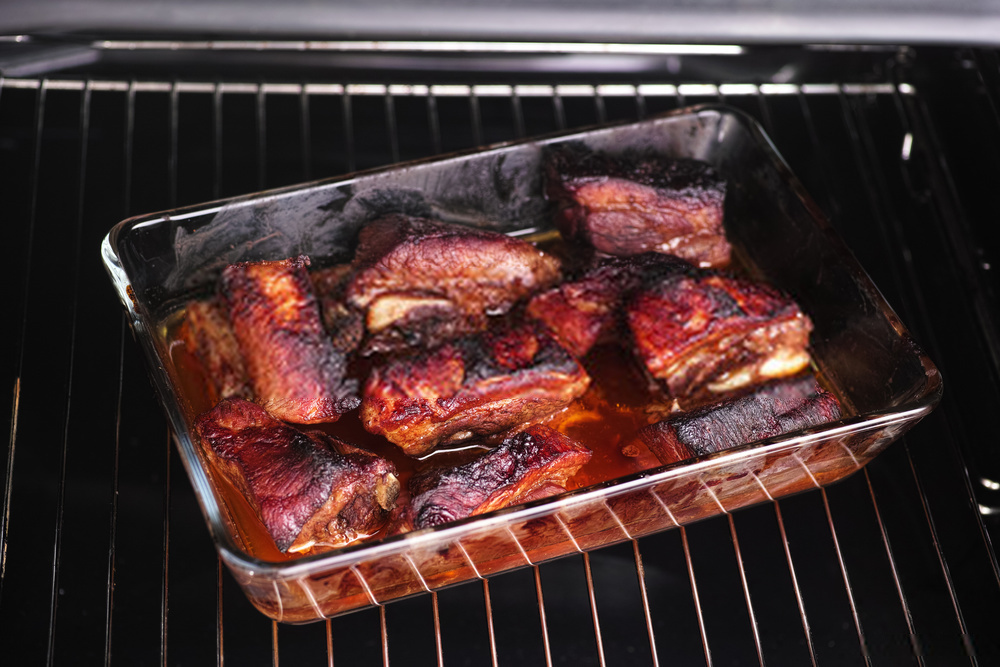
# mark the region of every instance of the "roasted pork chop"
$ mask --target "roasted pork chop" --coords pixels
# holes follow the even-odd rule
[[[592,456],[590,450],[557,431],[541,425],[534,425],[523,431],[508,437],[499,446],[469,463],[451,468],[437,468],[415,475],[408,484],[412,499],[408,512],[415,529],[432,526],[491,511],[526,501],[542,491],[537,497],[546,497],[564,485]]]
[[[442,444],[498,433],[548,415],[566,406],[588,389],[590,378],[575,358],[536,323],[524,323],[516,325],[506,325],[472,336],[463,337],[410,357],[393,359],[373,370],[364,388],[361,415],[364,426],[369,432],[383,435],[410,456],[419,456]]]
[[[769,383],[756,388],[752,393],[677,415],[639,430],[639,437],[664,464],[680,461],[805,428],[835,421],[841,417],[840,404],[834,395],[824,390],[812,375],[806,374]]]
[[[809,364],[808,342],[813,323],[790,297],[768,286],[733,278],[711,270],[696,270],[676,273],[651,281],[635,291],[626,305],[628,323],[639,355],[652,375],[662,380],[673,397],[702,398],[797,373]]]
[[[346,378],[347,356],[336,349],[324,328],[306,269],[309,261],[305,256],[291,259],[233,264],[224,269],[221,279],[221,292],[228,309],[230,321],[250,378],[256,399],[263,407],[280,419],[297,423],[314,423],[336,421],[343,413],[358,406],[357,382]]]
[[[381,528],[394,504],[400,488],[393,463],[318,431],[303,432],[278,420],[258,405],[241,399],[228,399],[196,419],[195,428],[204,445],[204,450],[215,465],[249,502],[281,551],[297,552],[316,546],[339,546],[373,534]]]
[[[367,351],[390,351],[411,346],[430,346],[454,337],[483,330],[490,316],[506,313],[514,304],[539,290],[554,284],[560,277],[560,261],[527,242],[498,233],[402,215],[390,215],[369,223],[361,231],[351,279],[345,291],[348,303],[363,312],[370,339]]]
[[[723,230],[723,206],[726,184],[708,164],[694,160],[665,158],[653,155],[618,156],[561,148],[549,154],[546,165],[546,196],[557,206],[556,221],[565,238],[585,242],[601,252],[616,255],[630,255],[651,251],[679,256],[700,267],[721,267],[729,264],[730,248]]]

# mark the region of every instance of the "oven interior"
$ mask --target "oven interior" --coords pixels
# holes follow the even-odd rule
[[[0,524],[0,642],[21,656],[19,663],[230,664],[790,664],[1000,664],[1000,573],[993,541],[1000,533],[1000,449],[993,420],[1000,403],[1000,340],[996,269],[1000,244],[992,195],[1000,174],[1000,54],[986,47],[749,45],[740,47],[562,44],[193,41],[58,37],[13,36],[0,42],[0,178],[4,193],[2,287],[6,302],[0,372],[0,417],[9,425]],[[731,104],[759,120],[793,170],[942,372],[946,392],[939,408],[871,464],[841,483],[652,536],[309,625],[276,625],[253,609],[218,559],[122,312],[98,257],[99,243],[112,225],[125,217],[487,144],[614,120],[634,119],[701,102]]]

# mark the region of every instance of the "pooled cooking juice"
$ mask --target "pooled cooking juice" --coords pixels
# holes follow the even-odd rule
[[[658,466],[658,460],[633,437],[638,429],[663,417],[659,407],[666,411],[670,400],[647,379],[630,352],[615,344],[603,344],[596,347],[581,360],[592,381],[586,393],[567,407],[540,421],[574,439],[594,452],[591,460],[567,481],[567,490],[579,489]],[[411,458],[383,437],[366,432],[355,408],[332,423],[294,426],[302,430],[320,430],[392,461],[398,470],[397,475],[404,488],[415,470],[434,465],[459,465],[486,450],[471,443],[441,449],[420,459]],[[282,553],[244,496],[210,466],[205,465],[225,500],[225,508],[235,525],[247,552],[263,560],[280,561],[329,550],[321,548],[299,553]],[[164,331],[181,394],[189,399],[192,418],[212,408],[208,379],[199,360],[187,350],[178,332],[185,313],[181,309],[169,318]],[[363,385],[368,363],[357,363],[352,369]],[[379,532],[360,541],[374,541],[383,535]]]

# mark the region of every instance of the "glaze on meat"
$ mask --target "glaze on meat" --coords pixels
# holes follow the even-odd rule
[[[730,262],[730,248],[723,231],[723,207],[726,184],[708,164],[694,160],[665,158],[653,155],[621,157],[562,148],[548,156],[546,167],[546,196],[557,207],[556,222],[565,238],[585,242],[600,252],[616,255],[631,255],[652,251],[679,256],[700,267],[724,267]]]
[[[557,431],[541,425],[535,425],[506,439],[498,447],[467,464],[452,468],[431,470],[413,477],[408,485],[412,499],[409,511],[415,528],[424,528],[491,511],[526,501],[533,497],[544,497],[561,488],[592,456],[590,450]]]
[[[282,420],[298,423],[315,423],[335,421],[344,413],[358,406],[357,382],[346,378],[347,356],[335,348],[324,328],[306,269],[309,261],[305,256],[285,260],[242,263],[227,266],[221,276],[221,292],[228,308],[230,321],[244,359],[256,399],[267,410]]]
[[[773,379],[793,375],[803,370],[811,361],[807,348],[812,323],[792,299],[771,287],[729,277],[710,269],[672,274],[653,281],[635,291],[626,305],[627,318],[637,352],[651,374],[663,381],[673,397],[708,397]]]
[[[317,546],[331,547],[343,545],[375,533],[383,526],[400,490],[393,463],[318,431],[303,432],[276,419],[257,404],[240,399],[228,399],[195,420],[195,429],[204,444],[204,450],[216,467],[246,497],[282,552],[297,552]]]
[[[587,389],[591,380],[584,369],[560,344],[533,322],[518,325],[502,326],[477,335],[464,337],[411,357],[395,359],[373,370],[364,388],[361,415],[364,426],[369,432],[382,435],[412,456],[422,455],[440,444],[460,441],[476,435],[491,435],[546,416],[566,406]]]
[[[679,414],[641,429],[638,435],[663,464],[676,462],[837,420],[841,417],[841,408],[835,396],[822,388],[813,376],[808,374],[762,385],[749,394]]]
[[[364,313],[367,330],[372,337],[366,351],[393,351],[408,347],[430,346],[457,336],[485,330],[489,316],[506,313],[516,303],[538,290],[554,284],[560,277],[559,260],[527,242],[498,233],[402,215],[391,215],[373,221],[362,229],[351,279],[346,289],[347,302]]]

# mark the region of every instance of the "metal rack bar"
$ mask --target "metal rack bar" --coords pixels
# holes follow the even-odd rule
[[[302,176],[303,180],[307,181],[311,180],[312,164],[310,99],[306,91],[304,84],[299,95],[300,121],[300,147]]]
[[[640,92],[639,87],[637,84],[635,87],[634,97],[636,105],[637,117],[640,120],[645,119],[647,115],[645,97]]]
[[[213,89],[212,93],[213,99],[213,116],[212,120],[214,151],[213,152],[214,159],[213,168],[213,182],[212,186],[213,198],[221,198],[222,168],[223,116],[222,97],[222,93],[220,85],[216,84]]]
[[[444,663],[441,627],[438,596],[436,590],[430,593],[432,602],[433,618],[434,624],[436,657],[438,667],[443,667]]]
[[[917,635],[910,606],[903,589],[898,568],[891,544],[889,540],[868,469],[864,468],[863,472],[872,502],[873,508],[891,570],[894,583],[906,621],[912,653],[921,667],[925,664],[924,654]]]
[[[607,118],[606,107],[604,102],[604,98],[599,92],[597,87],[595,86],[593,95],[595,108],[595,112],[597,117],[597,122],[602,124],[607,122]]]
[[[271,621],[271,641],[272,667],[279,667],[280,658],[279,655],[278,628],[277,621]]]
[[[260,191],[266,187],[266,166],[267,162],[266,143],[266,100],[264,88],[261,85],[256,92],[256,112],[257,134],[257,186]]]
[[[494,624],[492,607],[489,588],[489,583],[488,579],[484,578],[482,580],[487,627],[488,633],[491,663],[494,667],[498,667],[498,658]]]
[[[925,493],[908,447],[908,443],[904,439],[903,444],[906,448],[908,461],[916,483],[918,487],[922,510],[930,529],[935,552],[948,587],[949,596],[957,619],[965,650],[972,665],[978,665],[977,653],[971,639],[961,606],[958,600],[950,568],[944,555],[935,524]]]
[[[325,621],[325,635],[326,643],[327,667],[334,667],[334,663],[332,637],[331,621],[328,617]],[[220,655],[221,657],[221,650]]]
[[[804,633],[813,667],[817,667],[817,660],[811,632],[803,598],[791,553],[790,546],[779,502],[772,499],[782,543],[790,574],[800,615],[802,627]],[[770,499],[770,494],[758,479],[761,487]]]
[[[395,111],[394,96],[387,90],[385,96],[385,108],[387,128],[387,132],[390,142],[390,151],[392,162],[399,162],[400,158],[399,137]]]
[[[680,524],[679,528],[681,536],[688,572],[692,595],[695,604],[695,608],[707,667],[712,667],[712,657],[698,591],[688,539],[686,528]]]
[[[589,599],[592,615],[599,664],[603,667],[606,665],[605,654],[595,593],[589,554],[586,552],[582,552]]]
[[[381,640],[381,652],[383,664],[383,667],[389,667],[389,661],[388,638],[386,618],[386,609],[384,604],[379,604],[379,611],[380,632]],[[276,663],[274,667],[278,667]]]
[[[552,86],[551,98],[553,103],[554,117],[556,128],[563,131],[566,127],[566,117],[562,97],[556,86]]]
[[[170,90],[170,117],[169,121],[170,141],[170,149],[168,171],[169,204],[172,209],[177,206],[178,184],[178,160],[179,106],[179,88],[175,81]]]
[[[71,301],[70,344],[67,374],[67,385],[66,400],[63,411],[63,430],[59,461],[59,485],[53,545],[49,627],[47,657],[47,664],[54,664],[60,576],[67,481],[66,466],[70,433],[70,418],[72,406],[72,389],[75,366],[77,331],[79,304],[79,280],[81,264],[82,234],[84,219],[84,199],[86,176],[87,153],[90,124],[91,89],[89,85],[84,88],[81,98],[79,131],[80,135],[77,210],[74,239],[74,265],[71,274],[74,278]]]
[[[479,102],[474,87],[470,87],[468,99],[470,110],[470,115],[472,119],[473,141],[473,146],[481,146],[485,143],[483,137],[483,125]]]
[[[536,592],[538,611],[539,611],[546,667],[552,667],[553,663],[551,653],[551,648],[545,610],[540,573],[538,566],[534,564],[533,569]]]
[[[442,144],[439,114],[436,95],[429,91],[426,96],[428,111],[428,119],[429,129],[432,141],[432,146],[436,155],[442,152]]]
[[[166,667],[168,663],[168,639],[169,619],[168,615],[169,603],[170,558],[169,554],[170,532],[171,468],[172,444],[170,434],[168,430],[165,440],[165,475],[163,498],[164,511],[163,528],[163,549],[161,579],[160,632],[160,659],[162,667]],[[220,625],[218,644],[223,645],[222,634]]]
[[[347,168],[350,173],[356,170],[356,158],[354,136],[351,94],[345,88],[342,94],[343,126],[343,130],[345,138],[345,151],[347,155]]]
[[[224,577],[221,556],[217,555],[216,580],[216,629],[215,627],[216,639],[217,667],[222,667],[225,645],[223,629],[224,625],[223,582]]]
[[[760,665],[763,667],[765,663],[758,624],[752,602],[736,529],[732,514],[725,512],[729,527],[740,576],[748,612],[751,624],[755,647]]]
[[[865,635],[858,612],[853,589],[844,559],[830,507],[829,500],[825,488],[816,483],[822,497],[825,511],[839,566],[844,583],[863,659],[867,665],[871,665],[872,661]]]
[[[120,329],[118,375],[118,382],[115,415],[115,433],[113,467],[112,500],[110,517],[107,576],[107,595],[105,603],[105,631],[104,662],[107,667],[111,664],[116,555],[119,490],[119,465],[121,442],[121,430],[122,400],[124,381],[124,356],[125,334],[127,327],[127,321],[123,312]]]
[[[653,667],[659,667],[659,659],[656,646],[655,634],[650,606],[643,565],[638,542],[635,538],[631,538],[636,569],[643,608],[644,617],[646,622],[648,636]]]
[[[506,96],[508,87],[515,95],[549,98],[557,87],[559,98],[592,97],[596,91],[603,96],[632,96],[632,89],[638,95],[675,97],[684,105],[687,97],[714,97],[721,92],[730,97],[753,96],[829,95],[835,95],[841,90],[852,96],[893,94],[895,83],[835,83],[827,82],[768,84],[738,83],[721,84],[704,82],[616,84],[608,85],[580,85],[522,84],[507,86],[489,84],[427,85],[366,83],[339,84],[230,82],[219,82],[223,92],[253,94],[262,89],[268,94],[285,95],[301,95],[304,89],[309,95],[362,96],[407,95],[449,97],[467,97],[471,92],[479,96]],[[126,80],[88,79],[94,91],[126,91],[130,84]],[[38,89],[42,79],[8,77],[0,82],[0,87],[15,89]],[[177,81],[180,93],[207,93],[214,87],[214,81]],[[49,90],[83,90],[83,79],[50,79],[44,79]],[[175,84],[171,81],[144,80],[135,83],[139,92],[169,92]],[[911,84],[901,83],[898,92],[907,95],[916,95],[916,90]]]

